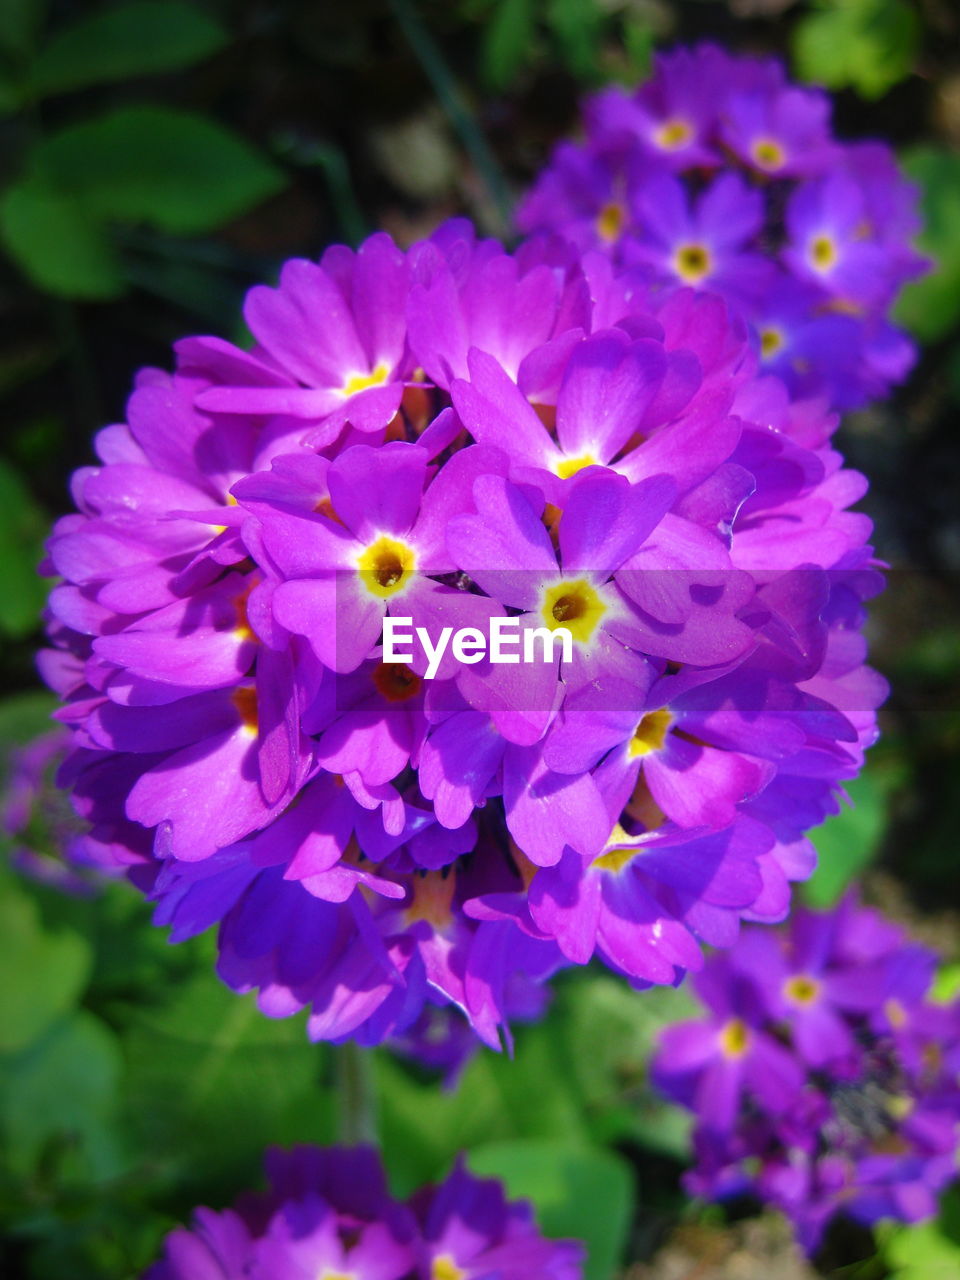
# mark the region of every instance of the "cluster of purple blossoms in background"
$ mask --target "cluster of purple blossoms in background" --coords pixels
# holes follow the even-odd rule
[[[818,403],[794,403],[778,379],[761,375],[747,328],[716,295],[651,288],[646,272],[545,238],[509,253],[455,221],[403,253],[385,235],[284,266],[278,287],[253,288],[244,309],[254,348],[201,337],[178,343],[176,372],[143,371],[122,423],[97,435],[99,463],[75,474],[77,513],[60,520],[49,543],[51,643],[40,668],[62,698],[73,745],[59,775],[88,826],[83,858],[128,873],[178,940],[219,924],[219,976],[274,1017],[310,1007],[310,1036],[369,1044],[417,1030],[430,1006],[456,1006],[484,1043],[499,1048],[509,1017],[536,1015],[538,986],[562,965],[599,959],[637,987],[674,982],[702,965],[701,943],[730,946],[742,920],[777,921],[788,912],[789,882],[809,875],[815,856],[805,832],[836,810],[843,782],[858,773],[886,685],[864,665],[863,602],[882,585],[868,546],[869,520],[849,510],[866,488],[829,444],[837,420]],[[571,632],[571,660],[510,665],[443,657],[432,680],[420,651],[406,664],[382,660],[384,617],[409,619],[437,642],[446,628],[487,630],[493,618],[512,618],[519,634]]]
[[[795,396],[823,396],[837,408],[851,408],[881,396],[907,375],[916,354],[910,340],[887,319],[900,285],[924,271],[926,263],[909,245],[919,226],[916,190],[901,177],[891,150],[880,142],[841,143],[831,135],[829,96],[789,83],[778,60],[734,57],[709,44],[657,56],[653,77],[634,92],[610,86],[586,102],[584,143],[561,143],[517,215],[522,231],[557,231],[582,249],[601,248],[618,263],[641,265],[656,288],[687,284],[717,292],[732,302],[749,322],[763,368],[781,378]]]
[[[954,1178],[960,1113],[960,1004],[934,1004],[928,996],[938,957],[930,950],[907,940],[902,931],[849,895],[833,912],[796,911],[788,931],[746,930],[731,952],[711,958],[693,984],[709,1016],[665,1029],[652,1069],[653,1079],[666,1095],[694,1112],[696,1168],[684,1179],[689,1192],[716,1200],[748,1193],[782,1210],[793,1220],[802,1246],[814,1252],[830,1220],[840,1213],[868,1225],[885,1218],[914,1222],[937,1213],[936,1195]]]
[[[286,1152],[272,1148],[265,1157],[270,1191],[245,1196],[234,1208],[220,1212],[198,1208],[192,1230],[178,1229],[167,1238],[163,1259],[147,1271],[145,1280],[315,1280],[319,1277],[363,1276],[378,1280],[483,1280],[580,1280],[583,1248],[574,1241],[551,1241],[540,1235],[526,1202],[508,1202],[498,1181],[477,1179],[459,1163],[441,1185],[421,1189],[405,1204],[391,1198],[377,1153],[371,1148],[299,1148]]]
[[[70,735],[67,730],[57,727],[39,736],[24,746],[11,748],[0,763],[7,776],[0,792],[0,833],[10,839],[10,863],[22,874],[35,881],[69,894],[84,896],[96,893],[102,881],[98,872],[104,868],[84,867],[84,842],[80,836],[81,826],[63,794],[54,784],[55,773],[69,746]]]

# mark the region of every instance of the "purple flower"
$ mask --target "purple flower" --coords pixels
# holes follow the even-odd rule
[[[689,1190],[716,1200],[749,1191],[789,1215],[807,1251],[815,1251],[830,1220],[841,1212],[868,1225],[886,1217],[914,1222],[936,1213],[938,1192],[954,1177],[960,1103],[954,1068],[960,1027],[956,1008],[933,1005],[928,994],[937,957],[927,949],[908,942],[900,930],[849,895],[832,912],[796,912],[786,932],[746,930],[728,955],[711,958],[694,985],[710,1016],[665,1029],[652,1071],[659,1089],[697,1115],[694,1143],[696,1165],[687,1178]]]
[[[576,1241],[550,1241],[540,1235],[526,1202],[508,1202],[498,1182],[474,1178],[459,1161],[442,1185],[422,1188],[406,1205],[390,1197],[378,1154],[371,1148],[298,1148],[286,1152],[273,1148],[265,1156],[269,1191],[243,1197],[233,1210],[196,1209],[192,1229],[178,1228],[167,1237],[163,1258],[148,1270],[144,1280],[314,1280],[318,1276],[360,1275],[377,1280],[452,1280],[456,1277],[496,1275],[511,1280],[578,1280],[584,1249]]]
[[[910,342],[886,319],[901,285],[929,267],[909,243],[919,228],[917,191],[901,177],[890,149],[878,142],[840,143],[830,133],[830,100],[821,92],[789,84],[779,62],[729,56],[708,44],[658,55],[651,80],[631,92],[609,87],[584,103],[585,143],[561,143],[518,210],[517,224],[524,233],[556,232],[579,250],[598,249],[618,264],[636,263],[665,289],[684,284],[718,291],[749,320],[763,361],[799,396],[822,397],[838,408],[858,407],[904,378],[916,357]]]
[[[806,831],[837,806],[840,786],[859,769],[886,686],[864,666],[863,602],[878,590],[866,518],[850,511],[865,485],[828,446],[835,421],[820,402],[796,403],[778,379],[759,375],[751,334],[720,297],[651,283],[649,273],[539,238],[512,255],[455,222],[401,255],[384,236],[285,271],[278,290],[255,291],[247,311],[260,346],[250,355],[211,339],[179,343],[177,372],[141,374],[124,423],[97,436],[99,462],[74,477],[77,512],[58,523],[49,544],[51,648],[40,659],[71,741],[59,778],[85,823],[87,855],[130,876],[177,941],[217,925],[219,976],[278,1018],[307,1007],[312,1038],[417,1041],[427,1015],[451,1009],[491,1048],[510,1043],[508,1017],[541,1007],[530,995],[561,966],[597,956],[636,985],[675,981],[701,965],[701,944],[730,945],[741,919],[776,921],[788,911],[790,883],[813,869]],[[381,359],[390,368],[381,385],[344,388]],[[719,179],[703,201],[739,201],[739,181]]]
[[[648,265],[663,282],[714,290],[735,301],[752,300],[769,294],[774,270],[769,258],[748,248],[757,238],[764,225],[764,201],[760,190],[750,188],[738,174],[722,173],[696,198],[691,200],[678,177],[654,174],[637,186],[631,203],[636,230],[622,248],[624,260]]]

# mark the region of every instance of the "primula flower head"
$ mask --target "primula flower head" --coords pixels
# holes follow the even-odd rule
[[[510,254],[457,221],[403,253],[385,235],[284,268],[277,289],[254,289],[246,313],[257,344],[248,352],[211,337],[179,342],[174,373],[142,372],[122,423],[97,436],[99,463],[75,475],[76,513],[60,521],[49,543],[51,645],[41,667],[62,700],[72,748],[60,771],[100,862],[127,872],[177,941],[217,924],[220,977],[276,1017],[308,1007],[311,1037],[369,1043],[417,1034],[427,1008],[456,1007],[484,1043],[499,1048],[512,1012],[524,1017],[531,987],[595,954],[634,984],[672,983],[701,965],[701,943],[731,944],[741,919],[779,920],[788,908],[788,881],[808,875],[814,858],[804,832],[830,812],[873,738],[884,683],[863,666],[863,602],[879,588],[864,517],[848,511],[865,486],[828,445],[835,420],[816,405],[796,406],[777,379],[760,375],[747,329],[717,296],[684,288],[664,294],[642,270],[541,240]],[[512,629],[513,653],[497,657],[494,632]]]
[[[457,1280],[469,1276],[498,1276],[505,1280],[580,1280],[584,1249],[575,1241],[552,1241],[541,1236],[526,1202],[508,1202],[498,1181],[473,1177],[459,1161],[443,1183],[421,1189],[405,1204],[390,1196],[378,1154],[373,1148],[331,1148],[297,1147],[288,1152],[271,1148],[266,1157],[269,1191],[245,1195],[234,1208],[218,1212],[197,1208],[191,1229],[180,1228],[168,1235],[162,1259],[149,1269],[143,1280],[199,1280],[200,1276],[229,1280],[332,1280],[344,1276],[382,1280]]]
[[[685,1180],[689,1191],[715,1200],[749,1192],[791,1217],[804,1248],[813,1253],[831,1219],[842,1213],[868,1225],[884,1217],[913,1222],[936,1213],[938,1192],[954,1177],[960,1104],[955,1067],[960,1039],[958,1008],[933,1003],[929,995],[937,958],[851,894],[830,912],[797,911],[788,930],[746,930],[730,953],[712,957],[693,984],[708,1016],[665,1029],[652,1068],[653,1080],[668,1097],[695,1112],[695,1167]]]
[[[831,135],[829,98],[821,91],[788,84],[778,61],[729,56],[710,44],[657,55],[651,80],[631,92],[613,86],[584,103],[585,142],[559,144],[517,213],[522,232],[555,231],[582,250],[599,249],[620,263],[641,263],[660,287],[676,287],[677,282],[715,290],[736,305],[748,320],[763,363],[798,396],[822,396],[837,408],[853,408],[881,395],[907,375],[915,356],[910,341],[886,319],[899,288],[928,266],[910,245],[918,226],[916,189],[904,180],[888,147],[878,142],[841,143]]]

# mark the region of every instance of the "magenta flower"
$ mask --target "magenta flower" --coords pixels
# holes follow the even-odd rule
[[[497,1276],[509,1280],[579,1280],[583,1247],[576,1241],[551,1241],[540,1235],[526,1202],[508,1202],[499,1183],[471,1176],[460,1161],[441,1185],[420,1189],[406,1205],[391,1198],[378,1154],[371,1148],[316,1148],[303,1146],[287,1152],[272,1148],[266,1157],[269,1191],[245,1196],[235,1208],[218,1212],[204,1208],[196,1209],[192,1229],[178,1228],[167,1237],[163,1258],[148,1270],[143,1280],[293,1280],[352,1275],[381,1280],[436,1280],[440,1277]]]
[[[750,1192],[788,1214],[806,1250],[815,1252],[831,1219],[842,1213],[869,1225],[885,1217],[913,1223],[936,1213],[938,1192],[954,1177],[960,1107],[955,1068],[960,1027],[955,1006],[934,1005],[928,996],[937,956],[907,940],[901,931],[849,895],[832,912],[796,912],[788,931],[746,930],[728,955],[713,957],[694,985],[709,1017],[665,1029],[653,1067],[653,1078],[663,1093],[695,1113],[695,1167],[686,1179],[689,1191],[714,1199]]]
[[[824,397],[837,408],[857,407],[904,379],[916,356],[911,343],[887,318],[901,284],[928,269],[909,242],[918,230],[917,191],[902,178],[890,149],[878,142],[843,144],[831,135],[829,98],[821,92],[789,84],[779,62],[730,56],[706,44],[658,55],[651,80],[631,92],[609,87],[584,103],[585,143],[561,143],[520,207],[516,220],[522,232],[556,232],[580,251],[597,249],[619,264],[636,263],[666,288],[686,284],[718,291],[749,320],[760,356],[795,395]]]
[[[51,647],[41,660],[71,742],[60,776],[85,824],[84,855],[130,876],[178,940],[218,925],[219,976],[278,1018],[308,1007],[311,1037],[367,1043],[417,1037],[430,1010],[454,1010],[485,1045],[509,1044],[508,1020],[560,966],[599,958],[636,985],[676,981],[702,964],[702,944],[730,945],[741,919],[776,921],[788,911],[790,883],[813,868],[807,830],[836,808],[840,786],[859,770],[886,687],[864,665],[863,602],[878,589],[866,518],[850,511],[865,485],[828,446],[834,422],[821,403],[794,403],[782,382],[759,374],[748,329],[716,295],[663,289],[640,270],[539,240],[512,254],[455,222],[401,255],[384,236],[285,270],[278,290],[254,291],[247,312],[259,346],[247,354],[210,338],[179,343],[177,372],[141,374],[124,424],[97,437],[100,465],[80,470],[73,486],[79,512],[59,522],[49,543]],[[349,382],[385,366],[377,386]]]

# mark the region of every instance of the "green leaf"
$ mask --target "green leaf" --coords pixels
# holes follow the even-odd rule
[[[640,994],[606,974],[572,975],[557,1000],[557,1058],[566,1077],[577,1087],[584,1110],[593,1118],[591,1133],[596,1140],[608,1142],[626,1138],[653,1150],[682,1160],[688,1156],[690,1120],[685,1112],[664,1102],[647,1083],[647,1066],[662,1027],[697,1015],[699,1007],[686,988],[655,987]]]
[[[23,745],[39,734],[53,728],[49,717],[58,704],[53,695],[43,690],[31,690],[0,701],[0,744],[5,748],[16,745]]]
[[[895,318],[922,341],[931,342],[943,337],[960,318],[960,238],[957,233],[960,222],[960,155],[932,147],[922,147],[907,153],[903,158],[903,165],[908,175],[921,186],[924,228],[918,240],[918,248],[933,259],[934,269],[930,274],[905,286],[895,310]]]
[[[502,89],[509,86],[523,66],[529,52],[534,30],[534,17],[532,0],[499,0],[493,17],[484,28],[482,48],[482,63],[485,80],[495,89]]]
[[[193,113],[151,105],[122,108],[100,118],[67,127],[36,147],[33,160],[37,170],[49,175],[56,185],[75,196],[92,217],[146,223],[168,233],[188,235],[210,232],[281,189],[286,178],[242,138],[213,121]]]
[[[579,1239],[587,1247],[586,1280],[608,1280],[619,1268],[631,1219],[634,1195],[632,1175],[626,1163],[610,1151],[567,1143],[528,1141],[489,1143],[468,1153],[467,1164],[476,1175],[503,1179],[510,1197],[529,1199],[534,1206],[538,1223],[547,1237]]]
[[[56,32],[33,63],[31,85],[38,94],[58,93],[90,85],[180,69],[196,63],[222,48],[228,39],[221,25],[198,9],[179,0],[136,0],[128,4],[89,14]]]
[[[241,1173],[249,1184],[258,1178],[264,1148],[268,1143],[327,1142],[333,1137],[333,1096],[321,1086],[322,1050],[307,1041],[303,1017],[274,1020],[262,1016],[253,997],[240,997],[221,983],[212,973],[212,953],[203,971],[178,987],[161,1006],[152,1008],[147,1003],[133,1016],[123,1041],[128,1064],[124,1121],[131,1140],[152,1160],[165,1162],[183,1178],[202,1168],[205,1179],[231,1179]]]
[[[26,744],[43,733],[51,731],[54,727],[50,719],[51,714],[57,705],[57,700],[44,690],[32,690],[0,700],[0,796],[5,785],[9,767],[9,753],[11,749]],[[0,834],[0,847],[5,838]]]
[[[880,775],[868,769],[859,777],[844,785],[853,804],[829,819],[812,833],[811,838],[818,851],[818,864],[815,873],[801,888],[804,900],[810,906],[821,910],[834,905],[851,883],[870,862],[878,849],[886,821],[886,788]]]
[[[921,27],[916,12],[903,0],[821,0],[821,12],[808,15],[796,25],[793,36],[794,64],[801,79],[836,89],[852,86],[865,98],[872,99],[881,96],[910,72],[918,51]]]
[[[928,997],[935,1003],[950,1004],[960,995],[960,963],[951,963],[943,966],[938,970]]]
[[[37,178],[28,178],[9,187],[0,199],[0,236],[8,252],[37,286],[51,293],[78,299],[109,299],[120,295],[123,287],[116,258],[101,229],[76,199],[49,186]]]
[[[93,1172],[101,1177],[115,1172],[119,1161],[118,1145],[109,1125],[121,1076],[122,1060],[116,1037],[100,1020],[86,1010],[77,1010],[56,1021],[45,1033],[20,1054],[1,1060],[0,1122],[4,1130],[8,1154],[14,1168],[25,1172],[33,1167],[45,1143],[52,1138],[82,1140]]]
[[[955,1280],[960,1273],[960,1189],[954,1187],[944,1195],[939,1216],[935,1219],[912,1226],[898,1227],[890,1230],[885,1241],[884,1253],[895,1280]]]
[[[34,500],[26,484],[16,470],[0,459],[0,562],[3,566],[3,588],[0,592],[0,632],[13,637],[25,637],[36,629],[39,623],[40,613],[49,591],[49,582],[38,575],[37,570],[49,524],[47,516]]]
[[[83,937],[65,930],[49,933],[42,927],[35,902],[22,891],[11,878],[3,884],[0,899],[0,970],[5,975],[0,990],[0,1052],[15,1052],[25,1049],[61,1015],[73,1007],[87,984],[92,962],[90,947]]]

